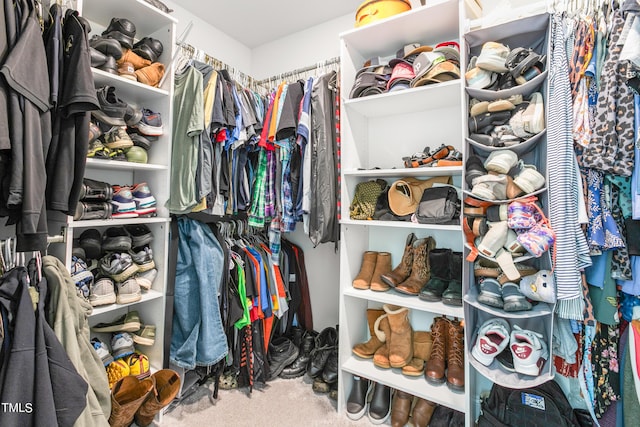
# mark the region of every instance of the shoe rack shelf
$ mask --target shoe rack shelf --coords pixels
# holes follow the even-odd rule
[[[136,25],[135,43],[144,37],[153,37],[163,44],[163,52],[159,59],[166,67],[166,73],[172,73],[165,80],[162,87],[156,88],[96,69],[92,69],[96,89],[106,85],[115,87],[117,97],[139,108],[146,108],[161,114],[163,125],[163,135],[153,142],[148,152],[148,164],[87,158],[85,177],[119,185],[131,185],[146,181],[157,202],[157,216],[148,218],[115,219],[74,221],[72,217],[64,216],[51,218],[55,223],[66,229],[66,244],[50,245],[50,252],[63,260],[70,267],[74,241],[85,229],[96,228],[102,234],[107,228],[132,224],[146,224],[154,235],[151,247],[158,274],[149,291],[142,291],[142,300],[129,304],[117,304],[95,307],[89,320],[90,326],[102,322],[110,322],[131,310],[137,310],[144,323],[156,325],[156,338],[153,346],[143,346],[138,349],[149,357],[150,365],[157,369],[166,366],[164,350],[166,296],[167,292],[170,217],[168,210],[164,208],[169,196],[169,175],[171,152],[173,82],[172,71],[169,66],[175,47],[177,20],[142,0],[79,0],[76,6],[81,15],[89,21],[91,28],[89,36],[100,35],[108,26],[112,18],[127,18]]]
[[[428,147],[435,149],[443,144],[451,145],[463,153],[465,119],[463,109],[463,85],[460,80],[349,100],[349,95],[358,71],[367,60],[379,56],[384,62],[394,57],[397,50],[410,43],[434,46],[440,42],[460,40],[464,9],[459,0],[430,1],[424,6],[341,34],[341,152],[341,191],[340,288],[339,386],[338,411],[345,412],[353,376],[360,376],[466,413],[469,405],[469,394],[450,390],[446,385],[434,386],[427,382],[424,376],[412,377],[403,375],[399,369],[382,369],[375,366],[372,360],[360,359],[352,354],[353,345],[369,340],[366,310],[388,304],[410,308],[410,321],[414,331],[429,331],[434,318],[442,316],[463,319],[465,311],[460,307],[424,301],[415,296],[401,294],[393,290],[378,292],[353,288],[352,282],[360,270],[364,251],[390,252],[393,268],[400,262],[408,233],[414,232],[417,238],[434,237],[437,248],[448,248],[458,252],[464,251],[461,225],[420,224],[402,221],[349,220],[349,206],[358,183],[374,179],[383,179],[390,184],[397,179],[408,176],[424,179],[436,176],[452,176],[454,186],[462,188],[462,167],[437,167],[405,168],[402,159]],[[471,418],[467,417],[466,424],[471,426]]]

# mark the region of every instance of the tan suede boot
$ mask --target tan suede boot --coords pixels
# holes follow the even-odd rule
[[[377,336],[375,330],[375,324],[382,316],[386,316],[384,310],[380,309],[367,309],[367,323],[368,321],[370,339],[366,342],[360,343],[355,345],[352,350],[355,355],[362,358],[368,359],[372,358],[374,354],[383,343]]]
[[[445,372],[446,354],[448,330],[449,321],[447,319],[440,317],[435,318],[431,327],[432,345],[431,353],[425,367],[425,378],[429,383],[437,385],[442,384],[445,380]]]
[[[111,427],[127,427],[133,422],[135,414],[153,389],[154,387],[154,381],[151,377],[140,381],[134,376],[126,376],[118,381],[113,387],[111,395],[111,402],[112,404],[111,413],[108,421]]]
[[[144,402],[135,414],[135,421],[138,426],[145,427],[151,424],[156,416],[162,408],[168,405],[178,395],[180,388],[180,378],[177,372],[169,369],[163,369],[153,374],[152,377],[155,381],[155,386]]]
[[[407,365],[412,359],[413,355],[412,330],[408,315],[410,310],[404,307],[400,307],[386,304],[383,307],[387,314],[387,318],[389,322],[391,334],[387,339],[389,346],[389,359],[391,367],[396,368],[401,368]]]
[[[390,286],[383,281],[382,281],[381,277],[383,274],[387,274],[391,272],[391,254],[387,252],[379,252],[377,256],[376,264],[374,272],[372,277],[370,289],[373,291],[377,291],[382,292],[389,290]]]
[[[370,288],[371,282],[374,272],[376,265],[377,257],[378,253],[373,251],[368,251],[363,254],[363,259],[360,271],[352,283],[354,288],[359,289],[365,290]]]
[[[410,233],[407,237],[405,248],[400,264],[397,266],[390,272],[381,276],[381,280],[391,287],[395,287],[406,280],[411,273],[411,269],[413,261],[413,244],[417,239],[414,233]]]
[[[396,286],[396,290],[402,293],[410,295],[418,295],[423,286],[427,283],[430,277],[430,270],[428,257],[431,250],[435,248],[435,239],[428,237],[414,241],[413,248],[413,262],[410,276],[403,282]]]
[[[413,358],[409,364],[402,368],[402,374],[409,376],[419,376],[423,374],[424,370],[424,364],[429,358],[431,352],[432,342],[431,333],[424,331],[413,331]]]
[[[391,335],[391,331],[388,316],[385,314],[379,318],[375,326],[375,333],[379,340],[383,343],[374,354],[373,358],[373,362],[375,366],[385,369],[390,369],[391,367],[389,359],[389,343],[388,341]]]
[[[424,399],[418,399],[414,407],[412,415],[412,419],[414,427],[427,427],[430,423],[433,414],[438,404]]]

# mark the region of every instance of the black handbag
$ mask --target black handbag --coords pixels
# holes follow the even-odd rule
[[[458,224],[459,220],[461,205],[456,189],[450,186],[436,187],[428,188],[423,191],[421,199],[415,214],[418,222],[424,224]]]

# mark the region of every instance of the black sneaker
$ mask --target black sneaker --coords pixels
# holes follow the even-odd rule
[[[83,201],[100,202],[105,202],[111,200],[113,194],[113,190],[110,184],[100,181],[84,178],[82,186],[80,192],[79,200]]]
[[[132,105],[127,105],[124,117],[125,122],[128,126],[132,126],[138,123],[142,119],[143,115],[142,110]]]
[[[106,56],[110,56],[115,58],[115,60],[121,59],[123,54],[122,49],[120,44],[117,40],[110,38],[94,35],[89,41],[89,46],[94,49]],[[94,66],[93,61],[92,62],[92,66]]]
[[[131,49],[133,46],[133,42],[136,32],[136,27],[131,21],[125,18],[117,18],[113,17],[107,29],[101,34],[104,36],[118,41],[122,47]]]
[[[146,225],[142,224],[136,224],[132,225],[126,225],[125,228],[127,232],[128,232],[132,239],[132,247],[138,247],[149,245],[153,240],[153,235],[150,229]]]
[[[87,229],[80,235],[79,239],[79,243],[80,247],[84,250],[86,258],[84,259],[100,259],[102,255],[102,246],[101,244],[102,238],[99,231],[96,229]]]
[[[159,40],[148,37],[145,37],[133,46],[133,52],[142,57],[152,62],[156,62],[163,52],[163,45]]]
[[[134,144],[134,146],[137,146],[142,148],[148,151],[151,147],[151,142],[149,138],[138,133],[132,132],[129,135]]]
[[[110,251],[119,252],[125,252],[129,251],[132,247],[132,241],[131,236],[127,232],[124,227],[109,227],[104,233],[102,237],[102,249],[106,252]]]
[[[105,86],[97,89],[97,96],[100,106],[100,110],[91,111],[91,114],[98,120],[111,126],[126,126],[124,119],[127,107],[127,104],[116,96],[114,87],[109,86]]]

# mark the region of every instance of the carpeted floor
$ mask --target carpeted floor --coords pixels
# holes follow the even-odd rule
[[[252,394],[248,395],[248,389],[220,390],[218,400],[214,405],[209,398],[214,387],[211,383],[202,387],[194,394],[186,398],[183,403],[164,416],[160,427],[194,426],[203,427],[240,427],[271,426],[285,427],[314,426],[370,426],[371,424],[366,416],[355,422],[348,419],[346,415],[337,413],[335,401],[329,399],[328,395],[316,394],[311,387],[312,382],[307,376],[291,380],[277,379],[268,383],[266,387],[254,390]]]

